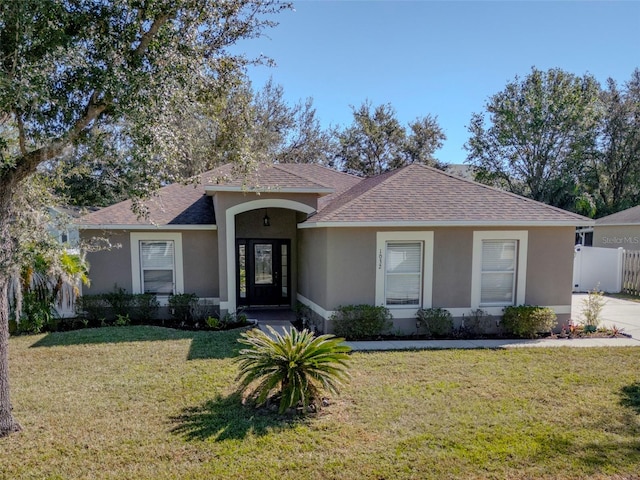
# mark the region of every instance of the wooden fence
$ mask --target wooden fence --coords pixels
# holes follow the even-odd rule
[[[625,250],[623,258],[622,281],[622,292],[631,295],[640,296],[640,250]]]

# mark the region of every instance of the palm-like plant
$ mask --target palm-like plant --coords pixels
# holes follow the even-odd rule
[[[347,370],[350,348],[343,343],[344,339],[329,335],[316,336],[307,329],[299,331],[293,327],[282,335],[267,325],[270,335],[256,328],[242,333],[239,342],[250,347],[241,350],[238,359],[240,370],[238,377],[243,392],[250,389],[258,405],[264,404],[271,395],[280,395],[279,412],[283,413],[289,408],[294,407],[301,403],[306,412],[307,406],[319,400],[322,390],[338,394],[338,388],[349,376]]]

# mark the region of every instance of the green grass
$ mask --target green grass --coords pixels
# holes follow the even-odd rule
[[[306,418],[278,415],[243,407],[235,393],[237,368],[232,359],[239,349],[238,332],[183,332],[151,327],[125,327],[11,338],[10,354],[14,411],[25,431],[0,440],[0,479],[170,479],[231,478],[289,479],[558,478],[633,478],[640,470],[640,348],[469,350],[369,353],[353,353],[350,384],[319,415]]]

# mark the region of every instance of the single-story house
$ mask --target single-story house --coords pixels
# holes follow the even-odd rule
[[[640,206],[637,206],[597,219],[593,227],[593,242],[593,247],[618,248],[622,247],[626,250],[640,250]]]
[[[79,221],[82,239],[107,236],[122,248],[89,253],[91,286],[85,293],[113,291],[114,283],[132,293],[153,292],[161,298],[172,293],[194,293],[219,305],[221,313],[232,312],[242,306],[293,306],[298,301],[310,308],[320,329],[330,333],[332,312],[341,305],[358,304],[383,305],[391,309],[396,329],[415,331],[415,314],[419,307],[440,307],[448,309],[457,321],[477,308],[499,316],[505,306],[524,304],[547,306],[555,310],[561,323],[568,321],[571,311],[572,279],[575,227],[591,223],[587,218],[421,165],[412,165],[366,179],[311,164],[261,165],[253,175],[239,179],[228,165],[203,174],[198,185],[175,184],[164,187],[149,204],[149,221],[135,217],[129,200],[86,215]]]

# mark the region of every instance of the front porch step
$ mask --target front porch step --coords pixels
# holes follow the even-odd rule
[[[267,327],[267,325],[274,329],[278,334],[283,335],[290,330],[293,326],[290,321],[282,320],[268,320],[262,321],[258,320],[258,328],[264,332],[270,335],[271,333]]]

